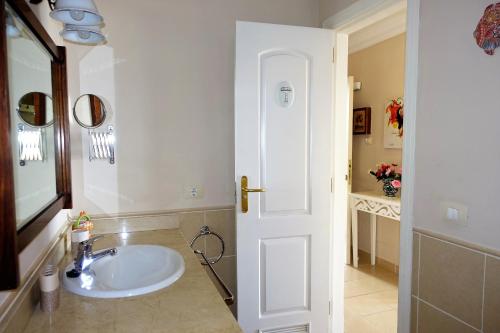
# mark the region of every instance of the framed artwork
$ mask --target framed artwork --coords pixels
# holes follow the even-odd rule
[[[365,107],[363,108],[358,108],[353,110],[353,135],[364,135],[371,134],[371,107]]]
[[[386,106],[384,120],[384,148],[393,149],[401,149],[403,142],[403,129],[404,107],[402,98],[398,98],[393,100]]]

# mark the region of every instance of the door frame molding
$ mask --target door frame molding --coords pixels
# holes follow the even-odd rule
[[[398,333],[405,333],[410,332],[411,311],[411,293],[413,225],[414,179],[416,123],[418,84],[420,0],[382,0],[359,0],[353,4],[323,21],[323,28],[336,30],[337,34],[335,49],[335,56],[334,69],[335,75],[334,134],[334,151],[342,156],[333,159],[334,174],[334,191],[333,202],[334,210],[332,231],[333,247],[334,247],[332,269],[332,294],[333,300],[339,299],[338,304],[333,304],[331,325],[333,333],[343,332],[344,324],[344,305],[343,290],[339,292],[333,286],[339,283],[343,284],[344,272],[343,268],[345,255],[345,242],[340,239],[342,235],[346,235],[346,223],[335,223],[346,214],[347,206],[343,200],[335,197],[342,197],[347,187],[340,177],[345,173],[347,163],[345,149],[346,139],[345,134],[345,116],[349,111],[344,96],[348,88],[347,72],[348,50],[348,35],[358,30],[406,8],[407,12],[405,77],[405,128],[403,156],[403,164],[404,184],[401,197],[400,246],[400,258],[398,304]],[[339,78],[342,74],[346,79]]]

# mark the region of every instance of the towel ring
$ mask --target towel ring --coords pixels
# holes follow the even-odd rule
[[[218,262],[223,256],[225,251],[225,244],[223,238],[217,233],[210,230],[208,226],[204,225],[206,226],[202,226],[198,234],[192,239],[190,243],[190,247],[192,248],[195,241],[199,239],[201,237],[212,235],[218,238],[221,244],[221,253],[214,259],[210,259],[212,260],[208,261],[210,264],[214,264]],[[203,265],[207,265],[207,263],[202,263]]]

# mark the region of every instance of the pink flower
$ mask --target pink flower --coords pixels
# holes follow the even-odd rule
[[[393,180],[391,183],[391,185],[395,188],[401,188],[401,182],[398,180]]]

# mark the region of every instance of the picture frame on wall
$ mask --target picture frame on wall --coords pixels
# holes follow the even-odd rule
[[[371,107],[364,107],[362,108],[357,108],[353,110],[353,135],[366,135],[371,134]]]
[[[386,107],[384,118],[384,149],[402,149],[403,143],[403,129],[404,107],[403,98],[399,97],[390,101]]]

